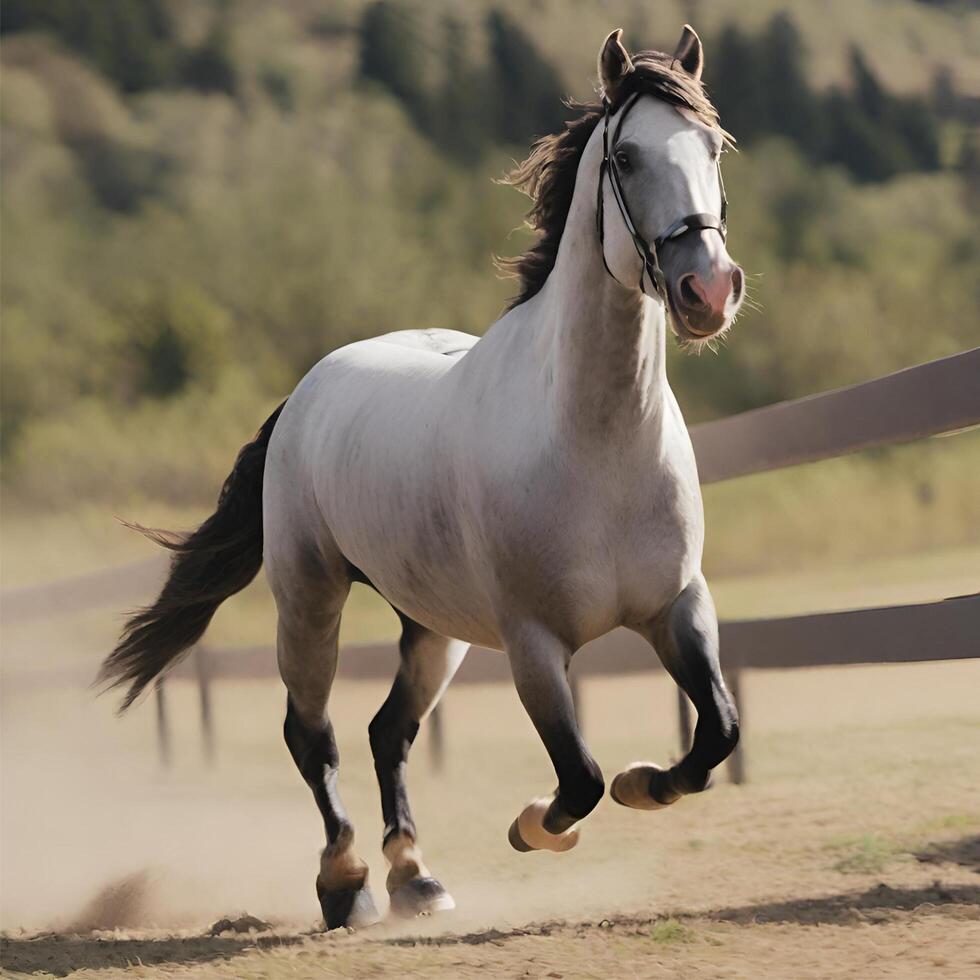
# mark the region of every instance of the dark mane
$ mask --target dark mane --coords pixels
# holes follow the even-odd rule
[[[578,117],[568,122],[561,133],[546,136],[535,142],[528,157],[500,181],[527,194],[533,201],[525,222],[538,236],[534,245],[520,257],[497,258],[497,266],[504,273],[520,280],[520,290],[508,305],[508,310],[525,302],[539,292],[554,266],[572,200],[579,162],[591,135],[604,114],[601,102],[570,102],[569,107],[579,111]],[[633,55],[634,70],[620,84],[612,108],[613,112],[634,93],[646,94],[691,111],[705,124],[720,130],[718,114],[700,82],[687,73],[671,56],[655,51],[646,51]]]

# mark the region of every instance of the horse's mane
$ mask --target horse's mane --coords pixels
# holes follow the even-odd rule
[[[568,101],[568,106],[579,113],[560,133],[546,136],[535,142],[528,157],[500,181],[527,194],[534,202],[526,216],[526,225],[537,233],[537,241],[522,256],[496,259],[499,271],[520,280],[520,290],[508,305],[508,310],[525,302],[539,292],[553,268],[571,204],[579,163],[591,134],[604,115],[601,102]],[[672,56],[656,51],[644,51],[632,56],[634,70],[620,82],[611,111],[615,112],[633,93],[651,95],[692,112],[705,124],[720,130],[718,114],[707,95],[702,84],[681,67]]]

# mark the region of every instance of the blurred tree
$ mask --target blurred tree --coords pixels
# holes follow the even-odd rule
[[[863,111],[858,103],[840,90],[834,90],[829,93],[825,101],[829,132],[825,156],[826,161],[843,165],[861,181],[884,181],[900,171],[898,159],[900,149],[884,128],[878,125]]]
[[[876,122],[885,122],[891,108],[891,102],[860,49],[857,45],[852,45],[849,54],[850,73],[856,107],[869,119]]]
[[[724,28],[713,46],[713,56],[706,61],[706,83],[721,117],[722,123],[739,141],[749,143],[769,129],[767,87],[767,72],[762,63],[765,54],[753,39],[731,24]]]
[[[201,44],[185,53],[181,62],[180,79],[183,84],[203,92],[223,92],[234,97],[237,93],[239,85],[238,72],[233,59],[228,31],[225,25],[219,21]]]
[[[980,209],[980,130],[972,127],[965,135],[961,148],[958,163],[958,169],[963,176],[964,186],[964,196],[968,207],[975,212]]]
[[[288,113],[294,110],[294,93],[292,79],[288,71],[281,67],[274,65],[267,65],[260,70],[258,80],[264,91],[282,112]]]
[[[50,33],[92,62],[124,91],[134,92],[167,84],[173,80],[179,46],[166,0],[4,0],[0,28],[1,32],[42,31]]]
[[[767,105],[763,117],[770,132],[789,137],[809,155],[818,156],[822,151],[825,138],[823,113],[818,98],[810,87],[806,75],[806,54],[801,36],[789,13],[779,12],[771,18],[756,46],[759,63],[760,87],[764,93]]]
[[[443,76],[439,94],[434,133],[437,142],[459,159],[473,162],[487,145],[487,128],[492,101],[484,75],[474,65],[466,28],[455,16],[447,15],[442,22],[444,51],[441,61]]]
[[[916,98],[907,98],[898,101],[894,108],[892,124],[896,134],[904,144],[909,163],[904,169],[924,171],[936,170],[940,168],[940,150],[939,127],[934,114],[923,100]]]
[[[191,384],[213,386],[220,374],[227,356],[226,343],[230,325],[229,315],[193,285],[171,283],[135,289],[133,296],[122,305],[119,318],[125,326],[122,359],[127,368],[128,401],[142,397],[169,398],[178,395]]]
[[[886,91],[857,46],[851,48],[852,93],[848,96],[839,91],[830,92],[826,100],[827,125],[830,131],[825,159],[842,164],[863,181],[881,181],[903,172],[936,170],[940,164],[938,120],[924,101],[914,97],[897,98]]]
[[[932,103],[937,113],[943,117],[952,118],[956,116],[959,106],[959,98],[957,93],[954,75],[951,69],[946,66],[941,66],[934,71],[932,87]]]
[[[940,167],[939,129],[935,111],[921,98],[892,96],[882,85],[860,49],[853,45],[850,51],[851,91],[835,88],[822,95],[815,92],[806,77],[806,54],[801,35],[787,12],[775,13],[759,36],[752,38],[733,25],[725,26],[715,43],[716,55],[707,62],[707,83],[725,125],[744,146],[770,133],[791,139],[811,160],[842,165],[862,181],[881,181],[901,172],[934,170]]]
[[[415,122],[424,130],[430,129],[430,103],[425,88],[424,51],[419,41],[418,30],[410,9],[386,0],[377,0],[366,8],[360,27],[360,72],[363,77],[378,82],[399,99]]]
[[[71,145],[86,181],[101,206],[114,212],[134,213],[148,198],[159,195],[163,189],[165,179],[171,169],[171,160],[162,152],[137,146],[103,135],[73,140]]]
[[[490,87],[496,103],[494,114],[494,132],[498,140],[507,143],[525,143],[530,139],[555,131],[567,117],[563,103],[563,88],[557,72],[541,55],[521,27],[500,10],[494,9],[488,14],[486,24],[489,37],[490,65]]]

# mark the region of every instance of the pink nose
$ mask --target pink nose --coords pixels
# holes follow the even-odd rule
[[[742,289],[742,272],[736,264],[727,270],[716,272],[706,279],[693,272],[682,277],[679,286],[684,305],[693,311],[723,313],[730,298],[739,299]]]

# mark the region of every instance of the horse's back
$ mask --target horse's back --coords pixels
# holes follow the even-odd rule
[[[378,342],[427,351],[448,356],[463,355],[481,338],[463,332],[444,328],[427,328],[396,331],[374,338]]]

